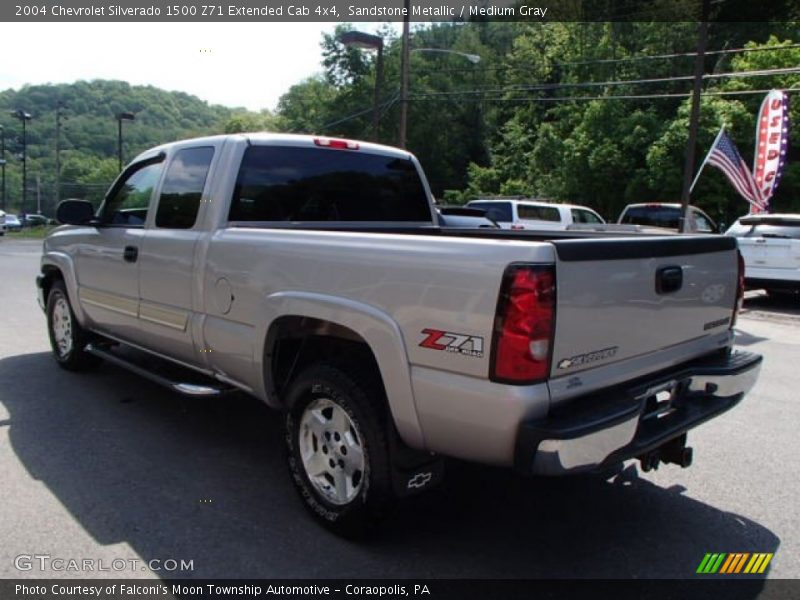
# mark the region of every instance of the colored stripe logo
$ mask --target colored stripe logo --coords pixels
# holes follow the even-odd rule
[[[706,553],[703,559],[697,568],[696,573],[701,574],[763,574],[775,553]]]

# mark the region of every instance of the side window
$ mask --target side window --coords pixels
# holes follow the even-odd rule
[[[101,223],[113,225],[143,226],[147,217],[148,209],[153,190],[158,181],[162,168],[162,162],[146,163],[140,168],[131,173],[122,183],[117,185],[105,202],[102,211]]]
[[[518,215],[521,220],[536,220],[554,222],[561,222],[561,217],[558,208],[553,207],[530,205],[522,204],[518,204],[517,209]]]
[[[698,211],[693,211],[693,215],[695,220],[696,229],[699,232],[711,233],[715,232],[715,228],[708,218],[704,215]]]
[[[201,198],[209,169],[214,153],[214,147],[199,147],[180,150],[173,158],[166,173],[160,194],[156,216],[156,226],[160,228],[189,229],[194,226],[197,216]]]
[[[485,216],[499,223],[510,223],[513,219],[512,215],[511,204],[506,202],[470,202],[468,206],[485,210],[486,212]]]
[[[601,224],[602,222],[598,216],[594,213],[587,210],[579,209],[572,209],[572,217],[574,223],[595,224]]]

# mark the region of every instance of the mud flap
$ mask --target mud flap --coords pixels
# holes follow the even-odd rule
[[[433,453],[410,448],[401,440],[393,426],[390,445],[392,478],[393,490],[398,498],[406,497],[427,491],[440,483],[444,475],[444,460],[439,456]]]

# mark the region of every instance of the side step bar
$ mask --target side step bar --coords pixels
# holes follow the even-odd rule
[[[176,381],[119,356],[108,350],[90,343],[86,345],[85,351],[115,365],[130,371],[138,375],[183,395],[197,397],[208,397],[219,396],[235,390],[232,386],[216,385],[210,382],[206,384],[201,384]]]

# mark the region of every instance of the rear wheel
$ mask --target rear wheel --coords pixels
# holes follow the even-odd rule
[[[97,357],[88,353],[84,349],[89,340],[89,334],[78,322],[71,307],[64,283],[60,278],[52,284],[48,296],[46,311],[49,337],[54,357],[60,366],[66,369],[75,371],[84,370],[97,366],[102,361]]]
[[[341,535],[357,536],[365,533],[389,514],[395,502],[391,484],[390,460],[383,393],[381,387],[368,379],[354,375],[355,369],[321,362],[306,369],[293,382],[288,389],[285,422],[288,464],[293,481],[307,507],[324,526]]]

